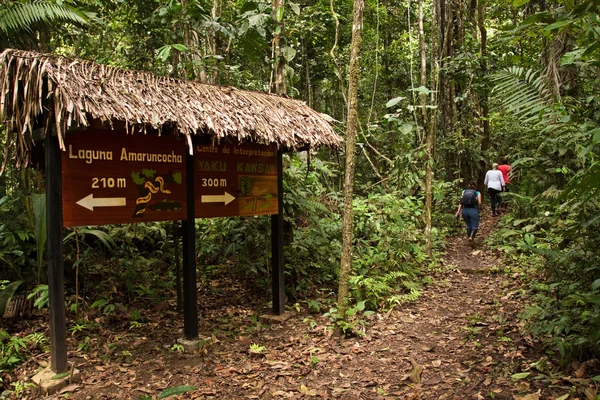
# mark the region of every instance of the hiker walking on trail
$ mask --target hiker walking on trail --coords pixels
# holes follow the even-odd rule
[[[510,182],[510,177],[512,169],[508,162],[508,158],[503,158],[498,166],[498,170],[502,171],[502,175],[505,183],[504,192],[509,192]],[[503,200],[503,194],[499,200],[499,206],[502,210],[506,210],[507,205],[505,200]]]
[[[502,172],[498,168],[498,164],[494,163],[492,166],[492,170],[487,171],[484,182],[487,188],[490,199],[493,217],[498,215],[497,211],[499,202],[498,194],[502,192],[505,187],[505,183]]]
[[[479,212],[479,208],[481,205],[481,193],[477,189],[477,184],[475,181],[471,181],[467,189],[463,190],[456,214],[456,219],[460,216],[462,210],[462,216],[466,224],[466,229],[468,240],[472,242],[478,230]]]

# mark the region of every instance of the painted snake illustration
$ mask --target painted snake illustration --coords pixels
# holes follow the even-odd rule
[[[164,188],[164,180],[162,177],[158,177],[154,180],[159,183],[159,187],[156,187],[151,181],[147,181],[144,186],[149,192],[146,196],[140,197],[136,200],[136,205],[144,204],[143,208],[139,209],[134,215],[139,215],[143,214],[146,210],[145,204],[149,202],[152,198],[152,194],[158,193],[159,191],[166,194],[170,194],[172,192],[169,190]]]

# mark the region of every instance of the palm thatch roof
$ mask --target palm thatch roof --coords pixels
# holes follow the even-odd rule
[[[301,101],[274,95],[157,76],[147,72],[124,70],[88,61],[73,59],[52,54],[7,49],[0,54],[0,121],[4,121],[9,132],[15,132],[18,152],[25,159],[33,143],[34,126],[46,126],[50,121],[57,132],[62,148],[65,133],[71,129],[88,126],[94,121],[110,124],[123,121],[129,131],[168,130],[187,137],[190,144],[190,135],[208,135],[217,140],[230,137],[243,141],[250,140],[261,143],[275,143],[281,148],[296,149],[326,145],[337,149],[343,141],[324,117]]]

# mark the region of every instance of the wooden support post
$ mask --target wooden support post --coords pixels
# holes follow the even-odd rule
[[[283,242],[283,176],[282,151],[278,149],[277,156],[277,167],[278,175],[277,179],[278,195],[278,214],[271,215],[272,259],[272,296],[273,314],[278,315],[282,315],[285,311],[284,275]]]
[[[46,200],[47,260],[50,322],[51,368],[56,374],[67,372],[66,323],[66,316],[64,302],[64,275],[63,252],[63,226],[62,203],[62,175],[60,150],[57,137],[52,135],[48,129],[45,139],[45,178]]]
[[[184,316],[184,337],[188,340],[198,339],[197,295],[197,284],[195,254],[195,207],[194,184],[194,155],[186,154],[186,185],[187,219],[182,222],[183,255],[183,294]]]

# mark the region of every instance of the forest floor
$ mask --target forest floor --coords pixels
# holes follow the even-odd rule
[[[362,336],[342,339],[331,334],[328,318],[300,310],[288,311],[290,318],[281,323],[267,323],[252,316],[256,313],[239,283],[224,280],[212,283],[211,294],[200,297],[200,328],[209,338],[203,350],[192,354],[180,353],[173,345],[181,335],[182,316],[162,310],[149,317],[143,327],[130,329],[129,323],[107,327],[84,341],[85,335],[69,336],[69,360],[75,362],[82,375],[82,381],[68,386],[60,393],[46,398],[91,399],[156,399],[163,390],[180,385],[194,385],[197,389],[173,398],[188,399],[466,399],[595,399],[595,389],[581,371],[585,366],[574,365],[570,378],[552,364],[522,330],[518,317],[527,301],[518,273],[504,269],[500,254],[485,247],[484,240],[496,223],[491,217],[484,221],[476,244],[472,245],[461,237],[449,238],[444,265],[432,272],[433,282],[423,288],[423,293],[417,301],[371,316]],[[32,376],[36,369],[48,361],[48,354],[43,354],[16,371],[16,378],[22,380]],[[44,319],[27,323],[40,329]],[[43,398],[30,392],[20,398]],[[257,352],[249,351],[252,344]]]

